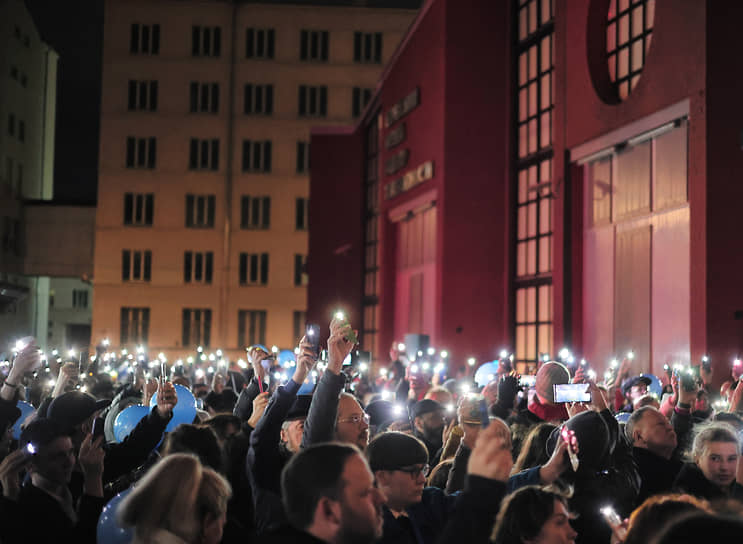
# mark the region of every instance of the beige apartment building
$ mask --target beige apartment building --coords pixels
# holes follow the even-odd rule
[[[307,277],[304,268],[308,246],[309,140],[311,126],[345,125],[361,114],[382,70],[415,15],[421,0],[270,1],[106,0],[101,115],[101,143],[95,249],[92,343],[108,340],[121,349],[145,344],[149,352],[180,358],[200,346],[236,358],[253,342],[291,348],[304,331]]]

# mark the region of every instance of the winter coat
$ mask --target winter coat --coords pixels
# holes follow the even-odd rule
[[[734,481],[725,491],[715,484],[707,480],[700,468],[694,463],[684,464],[675,481],[673,486],[676,491],[690,494],[710,501],[723,500],[729,498],[733,498],[739,500],[743,500],[743,486]]]

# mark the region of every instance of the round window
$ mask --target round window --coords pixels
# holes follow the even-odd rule
[[[652,38],[655,9],[655,0],[610,0],[606,20],[606,57],[608,64],[609,78],[616,94],[616,98],[621,101],[627,98],[639,81]]]

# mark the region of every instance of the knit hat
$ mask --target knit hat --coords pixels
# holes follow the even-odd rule
[[[535,388],[537,395],[550,403],[554,404],[554,385],[565,384],[569,383],[570,379],[570,371],[563,365],[555,361],[551,361],[542,365],[537,374]]]
[[[480,407],[480,401],[483,400],[483,396],[471,394],[466,396],[462,399],[459,411],[460,417],[460,423],[475,425],[480,425],[482,422]]]
[[[371,470],[375,472],[381,470],[393,470],[418,464],[424,464],[428,462],[428,451],[423,443],[418,439],[410,435],[399,432],[384,432],[373,439],[369,444],[366,451]]]
[[[580,467],[591,470],[601,470],[607,467],[610,463],[615,444],[611,439],[609,428],[601,415],[594,411],[585,411],[574,416],[563,424],[567,429],[574,431],[578,446],[578,456],[580,463]],[[547,451],[550,456],[554,449],[562,427],[558,427],[551,434],[547,442]]]
[[[414,404],[411,410],[411,418],[418,417],[428,413],[439,411],[444,411],[445,407],[438,402],[431,399],[424,399],[419,401]]]

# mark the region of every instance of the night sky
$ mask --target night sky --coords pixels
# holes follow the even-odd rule
[[[54,176],[54,201],[86,204],[93,204],[96,200],[98,163],[103,12],[103,0],[26,0],[26,4],[44,41],[51,45],[59,54]]]

